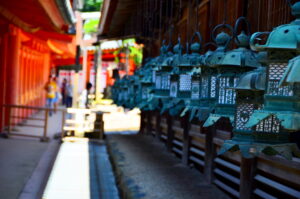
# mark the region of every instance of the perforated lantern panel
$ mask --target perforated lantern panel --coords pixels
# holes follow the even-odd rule
[[[207,77],[202,77],[201,80],[201,98],[208,98],[209,94],[209,78]]]
[[[148,91],[146,87],[143,87],[142,90],[142,99],[147,99],[148,95]]]
[[[156,81],[156,71],[152,71],[152,82],[155,83]]]
[[[254,110],[254,104],[244,103],[242,103],[237,106],[237,108],[235,126],[236,129],[239,130],[251,130],[251,128],[246,128],[245,125],[248,121]]]
[[[161,75],[156,75],[155,84],[155,88],[157,89],[161,89],[161,85],[162,87],[161,82],[162,80]]]
[[[267,118],[261,121],[256,127],[256,131],[259,132],[277,133],[281,132],[280,131],[280,121],[273,115],[272,115]]]
[[[219,82],[219,90],[218,103],[221,104],[235,104],[236,98],[236,93],[234,89],[231,88],[235,86],[236,86],[237,82],[238,82],[238,78],[234,78],[231,83],[231,77],[220,77]]]
[[[125,100],[128,100],[129,98],[129,93],[127,88],[124,92],[125,96]]]
[[[177,97],[178,83],[176,82],[171,82],[170,91],[170,97]]]
[[[179,90],[182,91],[190,91],[191,89],[191,75],[184,74],[180,75],[179,83],[180,82],[179,86]]]
[[[293,91],[293,87],[291,85],[285,86],[279,86],[279,83],[282,78],[285,71],[287,67],[287,63],[273,63],[269,65],[269,73],[268,90],[267,94],[269,95],[276,96],[292,96],[294,95]]]
[[[199,99],[200,97],[200,81],[194,81],[192,82],[191,95],[191,99]]]
[[[166,74],[164,74],[163,76],[162,74],[161,85],[161,89],[168,90],[170,89],[170,75]]]
[[[210,96],[211,98],[215,98],[216,96],[216,90],[217,78],[214,76],[212,76],[211,79],[210,92]]]

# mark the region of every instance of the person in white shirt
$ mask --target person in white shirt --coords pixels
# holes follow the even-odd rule
[[[91,87],[92,89],[92,85],[90,82],[86,84],[86,89],[83,90],[79,97],[79,108],[89,108],[89,103],[88,96],[90,93]]]

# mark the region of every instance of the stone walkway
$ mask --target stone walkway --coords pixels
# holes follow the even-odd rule
[[[144,199],[225,199],[230,198],[214,186],[205,182],[204,176],[197,171],[184,166],[176,157],[170,154],[162,143],[149,136],[135,135],[108,135],[108,144],[110,153],[112,157],[118,178],[119,183],[122,188],[123,193],[126,197]]]
[[[54,140],[53,136],[59,132],[61,128],[61,113],[58,112],[51,117],[49,117],[48,124],[48,135],[51,141],[47,142],[40,142],[38,138],[28,138],[16,136],[12,136],[8,139],[0,138],[0,199],[15,199],[21,197],[22,199],[26,191],[24,186],[31,180],[31,185],[30,192],[35,192],[36,195],[42,183],[41,178],[44,178],[45,172],[50,165],[43,165],[37,176],[32,176],[32,174],[40,163],[41,157],[50,155],[46,154],[50,146],[59,147],[58,140]],[[17,129],[17,133],[38,135],[42,135],[42,129],[38,129],[30,127],[17,126],[13,129]],[[40,125],[40,121],[28,121],[27,124],[31,124]],[[36,117],[43,116],[41,112],[34,116]],[[27,195],[29,194],[27,189]]]

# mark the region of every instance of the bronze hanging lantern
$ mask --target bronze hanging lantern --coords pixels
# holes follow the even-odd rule
[[[234,134],[232,140],[226,140],[217,154],[221,155],[227,151],[241,151],[242,156],[246,158],[250,158],[254,156],[250,152],[257,146],[255,137],[252,128],[246,127],[247,121],[248,123],[250,117],[256,109],[257,110],[262,109],[263,104],[264,100],[264,95],[266,79],[266,71],[264,67],[255,70],[247,73],[242,76],[239,81],[235,88],[236,92],[236,106],[234,126],[233,132]]]
[[[190,62],[189,45],[187,44],[186,52],[183,56],[182,53],[182,47],[180,43],[180,39],[179,38],[178,43],[174,48],[174,51],[176,51],[177,56],[174,57],[172,74],[171,77],[170,94],[171,100],[168,105],[169,113],[174,116],[179,115],[182,110],[184,109],[186,102],[186,100],[190,98],[191,92],[191,75],[190,73],[193,68]]]
[[[186,107],[182,113],[181,112],[181,116],[183,116],[188,112],[190,112],[190,122],[194,117],[195,115],[199,116],[204,114],[200,114],[206,110],[202,107],[200,109],[201,105],[200,101],[201,97],[201,92],[202,74],[207,74],[207,71],[205,71],[205,66],[203,62],[203,58],[204,56],[200,54],[202,38],[200,33],[196,32],[193,36],[191,40],[191,44],[192,43],[190,48],[191,52],[189,60],[190,60],[190,66],[192,66],[192,68],[189,72],[190,77],[191,75],[190,88],[190,96],[188,100],[186,100]],[[196,39],[194,38],[198,38],[199,42],[192,42]],[[208,50],[207,55],[208,55],[212,52]],[[197,118],[200,119],[201,121],[201,118]]]
[[[300,117],[300,108],[299,104],[300,100],[299,95],[299,84],[296,79],[297,75],[290,72],[297,72],[298,58],[293,58],[300,54],[299,42],[300,18],[300,2],[296,2],[292,7],[292,13],[297,19],[289,24],[282,25],[274,29],[269,35],[265,44],[261,45],[256,43],[258,37],[268,33],[256,33],[251,36],[251,47],[257,51],[267,51],[267,87],[264,95],[265,100],[263,108],[260,110],[255,110],[246,125],[246,127],[252,128],[255,141],[261,144],[252,149],[252,154],[255,155],[262,153],[269,155],[280,155],[288,159],[292,159],[292,153],[299,155],[299,151],[295,143],[290,143],[290,133],[297,133],[300,129],[299,121]]]
[[[221,50],[217,51],[212,56],[210,60],[211,67],[215,67],[218,71],[217,88],[217,97],[216,104],[214,108],[214,113],[209,116],[204,125],[204,127],[210,126],[217,122],[221,118],[228,118],[233,124],[234,120],[236,97],[236,92],[234,88],[237,84],[241,75],[246,72],[257,68],[262,66],[257,60],[257,56],[254,52],[247,48],[249,46],[249,42],[250,32],[248,28],[248,35],[243,31],[238,35],[230,26],[225,24],[221,24],[215,28],[213,34],[219,28],[225,27],[231,30],[235,38],[235,42],[238,48],[227,52],[227,48],[229,44],[231,39],[228,34],[223,32],[219,34],[215,40]],[[245,21],[247,25],[248,23],[244,18],[239,18],[236,23],[235,29],[236,31],[241,21]]]

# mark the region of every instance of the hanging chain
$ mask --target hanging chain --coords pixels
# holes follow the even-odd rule
[[[194,31],[195,33],[198,29],[198,22],[199,24],[198,19],[199,16],[198,15],[198,10],[199,0],[196,0],[196,25],[195,23],[196,27],[195,25],[195,31]]]
[[[160,14],[159,21],[159,38],[160,42],[162,40],[161,36],[162,38],[162,11],[163,3],[162,5],[163,1],[164,0],[160,0],[160,11],[159,16]]]
[[[187,30],[186,38],[187,43],[190,35],[190,30],[189,26],[190,24],[191,10],[191,0],[189,0],[188,3],[188,10],[187,23],[187,27],[186,32]]]
[[[223,24],[225,24],[227,20],[227,0],[224,0],[224,11]]]

